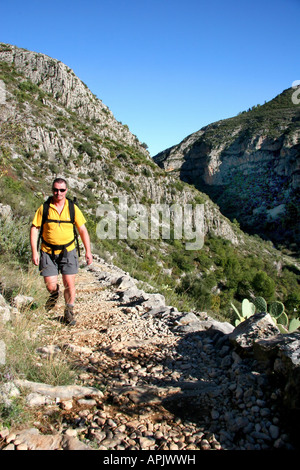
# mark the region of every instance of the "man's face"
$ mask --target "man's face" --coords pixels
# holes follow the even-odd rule
[[[66,196],[67,190],[65,183],[58,183],[56,182],[53,187],[52,192],[53,190],[53,195],[56,203],[64,200]]]

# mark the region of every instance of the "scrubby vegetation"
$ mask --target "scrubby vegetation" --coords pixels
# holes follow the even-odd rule
[[[206,237],[204,247],[197,251],[187,251],[183,242],[176,240],[126,240],[104,240],[100,241],[94,236],[94,245],[97,252],[129,272],[138,279],[147,282],[164,294],[170,305],[175,305],[181,310],[187,309],[199,311],[206,311],[215,317],[234,322],[234,313],[230,302],[240,305],[243,299],[252,295],[265,297],[268,301],[281,300],[286,306],[286,311],[290,318],[296,316],[300,308],[299,271],[288,257],[282,257],[280,252],[276,252],[270,242],[266,242],[257,237],[246,237],[247,243],[243,248],[233,245],[228,241],[211,235]],[[90,222],[90,234],[95,233],[95,224]]]
[[[176,304],[181,309],[192,309],[200,311],[206,311],[215,316],[233,321],[234,316],[231,301],[238,306],[248,295],[263,296],[268,301],[279,300],[283,302],[289,317],[295,316],[300,306],[299,279],[299,271],[289,258],[274,250],[270,242],[266,242],[256,237],[246,237],[247,243],[243,248],[233,245],[228,241],[211,235],[206,237],[203,248],[197,251],[187,250],[181,240],[130,240],[99,240],[96,233],[97,221],[94,216],[86,214],[88,220],[87,224],[91,237],[94,251],[107,259],[112,259],[114,263],[129,272],[138,279],[148,283],[165,295],[170,304]],[[5,175],[2,179],[1,200],[11,206],[15,215],[13,219],[0,219],[0,264],[6,264],[8,260],[16,266],[26,270],[31,257],[28,237],[31,220],[34,212],[43,200],[42,196],[26,190],[23,183]]]

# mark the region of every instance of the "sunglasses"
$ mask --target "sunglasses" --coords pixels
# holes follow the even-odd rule
[[[53,187],[53,191],[54,193],[59,192],[64,193],[65,192],[67,188],[62,189],[54,188]]]

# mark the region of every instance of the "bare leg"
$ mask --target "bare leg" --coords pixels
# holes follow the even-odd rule
[[[58,299],[59,293],[58,276],[48,276],[43,278],[47,289],[50,294],[45,306],[46,310],[48,311],[55,307],[56,303]]]
[[[64,296],[66,304],[74,305],[76,292],[75,283],[76,274],[72,274],[70,275],[64,275],[62,276],[65,289],[64,292]]]
[[[49,293],[52,294],[56,292],[57,290],[58,282],[58,276],[45,276],[44,279],[44,281],[46,285],[46,287]]]
[[[64,292],[65,302],[66,304],[64,314],[64,318],[66,323],[70,325],[74,325],[77,323],[76,322],[73,309],[75,300],[75,280],[76,274],[72,274],[74,275],[63,275],[63,281],[65,289]]]

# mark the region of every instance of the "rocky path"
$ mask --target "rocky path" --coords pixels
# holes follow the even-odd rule
[[[291,436],[284,428],[277,403],[279,391],[271,388],[263,372],[257,369],[255,361],[241,358],[233,348],[223,327],[211,328],[210,318],[202,317],[203,329],[193,331],[193,314],[183,314],[172,308],[165,306],[160,296],[145,297],[130,276],[98,259],[90,268],[81,268],[77,279],[76,324],[73,328],[57,323],[63,312],[62,297],[53,311],[49,313],[48,322],[57,322],[56,332],[39,352],[43,356],[60,357],[65,354],[77,370],[78,379],[75,386],[56,387],[19,381],[15,386],[27,389],[28,406],[37,406],[44,418],[34,428],[11,431],[5,429],[0,432],[0,447],[5,450],[75,449],[176,451],[292,449]],[[46,415],[51,423],[51,432],[43,425]],[[59,413],[60,418],[54,422],[50,418]]]

